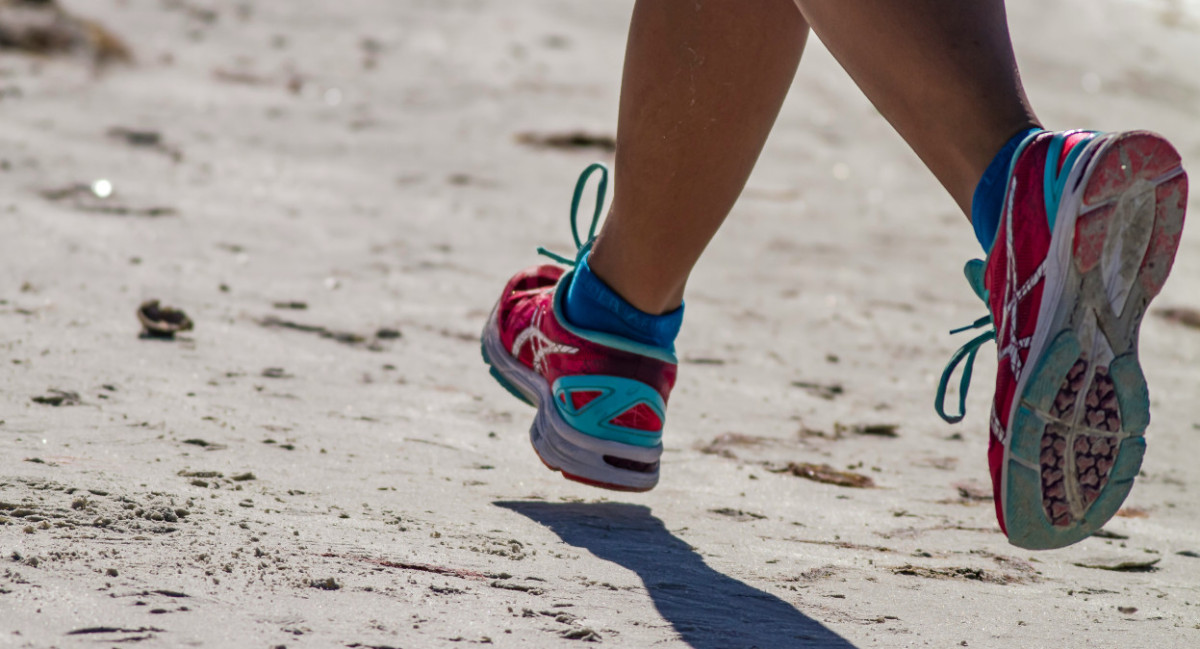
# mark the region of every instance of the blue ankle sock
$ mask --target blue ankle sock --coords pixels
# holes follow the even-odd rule
[[[1012,137],[995,156],[981,178],[974,192],[971,209],[971,218],[975,233],[985,253],[989,253],[997,233],[1007,187],[1007,177],[1012,157],[1023,140],[1032,133],[1044,130],[1036,127],[1023,130]]]
[[[673,351],[675,339],[681,327],[683,315],[683,306],[665,314],[656,316],[644,312],[631,305],[608,286],[592,272],[585,257],[576,268],[563,305],[564,314],[569,322],[576,327],[618,335],[645,344]]]

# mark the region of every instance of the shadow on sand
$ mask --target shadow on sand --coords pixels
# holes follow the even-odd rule
[[[613,503],[587,504],[501,501],[493,504],[512,510],[546,526],[561,537],[563,541],[635,572],[642,580],[657,610],[693,649],[782,648],[855,649],[851,643],[779,598],[715,571],[687,544],[671,534],[646,506]]]

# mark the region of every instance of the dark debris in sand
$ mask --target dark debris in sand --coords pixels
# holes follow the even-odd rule
[[[728,507],[718,508],[708,510],[712,513],[731,518],[737,521],[745,521],[766,519],[767,517],[761,514]]]
[[[733,449],[740,448],[752,448],[770,444],[774,441],[770,438],[733,432],[720,434],[707,444],[699,447],[700,453],[716,455],[730,459],[738,459]]]
[[[74,16],[53,0],[0,0],[0,50],[10,50],[40,56],[76,55],[89,60],[97,68],[113,63],[131,62],[133,58],[129,47],[115,34],[95,21]]]
[[[107,132],[108,136],[136,148],[142,148],[168,156],[175,162],[181,161],[183,157],[178,148],[168,145],[158,131],[117,126],[113,126]]]
[[[494,588],[517,591],[526,593],[537,596],[541,595],[545,593],[545,589],[538,587],[519,583],[497,580],[493,580],[489,585]]]
[[[18,485],[39,493],[38,498],[28,497],[19,502],[0,501],[0,525],[38,525],[26,528],[27,533],[51,529],[71,530],[75,529],[98,528],[115,533],[140,534],[144,533],[167,534],[178,531],[177,526],[190,517],[196,505],[191,499],[184,499],[160,493],[137,495],[111,496],[103,490],[82,490],[55,482],[21,479],[11,483],[0,482],[0,493],[5,493],[7,487]]]
[[[1078,567],[1118,572],[1154,572],[1159,569],[1155,566],[1160,562],[1160,558],[1139,561],[1135,560],[1096,560],[1089,562],[1079,562],[1072,564]]]
[[[803,462],[790,462],[782,468],[769,468],[768,470],[774,473],[783,473],[827,484],[845,487],[858,488],[872,488],[876,486],[873,480],[868,476],[848,471],[837,470],[827,464],[818,464]]]
[[[485,580],[489,577],[481,573],[469,570],[446,567],[428,564],[392,561],[368,557],[351,555],[343,556],[331,553],[320,554],[324,558],[344,558],[367,563],[383,567],[432,573],[441,575],[473,580]]]
[[[151,299],[140,304],[136,313],[137,317],[143,328],[141,335],[144,338],[153,338],[169,340],[174,338],[177,333],[189,331],[194,328],[194,324],[184,311],[177,308],[161,305],[159,300]]]
[[[164,206],[137,207],[118,202],[112,193],[111,184],[103,192],[99,190],[98,184],[76,183],[41,190],[39,194],[45,199],[52,202],[67,201],[70,206],[78,211],[117,216],[128,216],[152,218],[174,216],[178,213],[175,208]]]
[[[342,589],[342,585],[336,581],[332,576],[327,578],[311,580],[310,584],[312,588],[330,591]]]
[[[51,388],[43,395],[32,397],[31,402],[57,407],[62,406],[73,406],[82,403],[80,396],[77,392]]]
[[[576,150],[596,149],[608,153],[613,153],[616,149],[616,142],[614,136],[603,134],[597,134],[580,131],[570,131],[561,133],[541,133],[527,132],[516,135],[516,139],[518,143],[541,149]]]
[[[995,584],[1006,585],[1031,582],[1036,580],[1034,576],[1017,573],[1001,572],[971,567],[929,567],[908,564],[891,569],[893,573],[899,575],[914,576],[932,579],[941,579],[975,581]]]
[[[121,633],[160,633],[165,630],[154,627],[146,627],[130,628],[103,626],[97,626],[77,629],[67,632],[67,635],[87,635],[98,634]]]
[[[961,500],[971,502],[988,502],[993,500],[993,494],[990,486],[986,486],[972,481],[965,481],[956,483],[952,485],[956,490]]]
[[[194,445],[210,451],[223,450],[227,448],[226,445],[207,441],[199,438],[191,438],[183,440],[182,444]]]
[[[791,386],[803,389],[811,395],[827,400],[832,400],[844,393],[844,388],[841,384],[833,383],[828,384],[810,381],[798,381],[791,381]]]
[[[1156,311],[1157,315],[1170,322],[1194,329],[1200,329],[1200,309],[1185,307],[1178,307],[1176,308],[1167,308]]]
[[[894,438],[899,436],[898,431],[899,425],[886,423],[882,424],[858,424],[848,425],[839,423],[835,423],[834,429],[835,437],[839,437],[844,433]]]
[[[353,347],[359,347],[372,351],[383,351],[382,341],[400,339],[400,332],[394,329],[384,328],[379,329],[374,336],[366,336],[355,332],[334,330],[320,325],[313,325],[295,322],[270,315],[257,321],[260,326],[270,329],[284,329],[314,334],[322,338]]]

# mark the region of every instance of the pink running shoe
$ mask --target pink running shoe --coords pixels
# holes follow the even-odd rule
[[[494,378],[513,395],[538,408],[530,432],[531,443],[542,462],[568,479],[608,489],[627,491],[648,491],[658,483],[666,403],[676,377],[677,362],[673,352],[605,333],[580,329],[566,321],[561,307],[574,272],[552,264],[524,269],[509,280],[482,333],[482,355]],[[579,177],[572,204],[571,224],[580,260],[588,254],[603,204],[608,172],[604,165],[592,164]],[[581,242],[576,225],[576,210],[588,178],[595,170],[601,172],[599,192],[587,243]],[[542,253],[571,266],[578,262],[538,249]]]
[[[1138,357],[1138,331],[1150,300],[1160,292],[1170,270],[1180,241],[1187,199],[1187,178],[1176,150],[1160,136],[1149,132],[1101,133],[1073,131],[1059,133],[1039,132],[1028,137],[1013,156],[999,232],[986,261],[970,261],[965,271],[973,288],[988,305],[990,314],[967,329],[994,324],[994,330],[975,338],[956,353],[942,378],[936,408],[947,421],[961,421],[962,415],[947,415],[943,408],[946,386],[957,363],[967,359],[960,391],[960,413],[963,407],[972,362],[980,346],[994,337],[999,347],[999,365],[990,430],[989,461],[999,522],[1012,544],[1029,549],[1060,548],[1095,533],[1116,513],[1132,487],[1145,451],[1144,432],[1149,422],[1149,395]]]

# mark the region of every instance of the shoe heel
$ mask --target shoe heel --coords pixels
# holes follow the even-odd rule
[[[1187,203],[1188,182],[1178,154],[1168,142],[1153,133],[1135,132],[1119,135],[1100,152],[1087,179],[1074,239],[1074,261],[1079,274],[1088,274],[1098,265],[1115,315],[1121,316],[1131,292],[1140,294],[1141,301],[1147,302],[1160,292],[1170,271],[1180,240]]]
[[[1188,192],[1188,179],[1186,173],[1180,171],[1178,175],[1164,181],[1155,188],[1155,212],[1154,223],[1147,252],[1141,264],[1138,275],[1142,287],[1149,299],[1158,295],[1169,274],[1180,243],[1186,211]]]
[[[1083,204],[1085,209],[1106,203],[1126,192],[1137,182],[1142,181],[1158,184],[1164,179],[1181,171],[1181,158],[1172,145],[1159,135],[1146,131],[1133,131],[1115,135],[1098,154],[1100,158],[1094,162],[1083,197]]]

